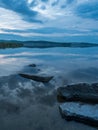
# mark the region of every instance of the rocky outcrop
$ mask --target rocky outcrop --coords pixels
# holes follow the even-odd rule
[[[59,106],[62,117],[69,121],[74,120],[76,121],[85,123],[89,125],[96,126],[98,127],[98,104],[96,105],[84,104],[72,102],[66,102],[68,103],[62,103],[64,104],[60,105],[60,108]]]
[[[36,67],[36,64],[30,64],[29,67]]]
[[[85,123],[89,125],[97,126],[98,128],[98,83],[90,84],[92,85],[85,83],[81,83],[79,84],[68,85],[64,87],[60,87],[58,90],[58,99],[61,103],[61,101],[64,102],[66,103],[64,103],[59,106],[62,117],[69,121],[72,120]]]
[[[34,80],[40,82],[47,83],[54,77],[52,76],[47,76],[49,77],[44,76],[46,77],[34,75],[23,74],[19,74],[20,76],[28,79]]]
[[[67,101],[79,101],[93,103],[98,103],[98,85],[97,83],[93,84],[90,85],[85,83],[80,83],[82,84],[69,85],[65,87],[60,87],[58,90],[58,101],[64,101],[62,102]]]

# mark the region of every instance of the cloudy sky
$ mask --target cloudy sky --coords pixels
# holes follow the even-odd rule
[[[98,0],[0,0],[0,39],[5,39],[26,40],[41,40],[60,41],[73,41],[94,42],[98,42]]]

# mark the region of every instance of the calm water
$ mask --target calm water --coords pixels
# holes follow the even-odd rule
[[[59,105],[56,98],[56,89],[67,84],[78,83],[83,82],[90,83],[94,82],[98,82],[98,49],[97,47],[94,47],[90,48],[54,48],[40,49],[36,48],[34,49],[30,48],[26,48],[10,49],[0,50],[0,130],[55,130],[53,129],[62,130],[95,130],[98,128],[91,127],[80,123],[72,122],[67,122],[61,118],[58,107]],[[26,73],[42,75],[52,75],[54,76],[53,80],[50,81],[50,83],[44,84],[22,78],[17,74],[21,72],[22,73]],[[35,68],[27,66],[30,64],[34,64],[33,63],[37,65]]]

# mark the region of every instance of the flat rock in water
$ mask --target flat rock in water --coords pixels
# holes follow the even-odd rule
[[[98,104],[96,105],[85,104],[70,102],[65,102],[67,103],[62,103],[64,104],[60,105],[59,109],[60,107],[60,111],[62,115],[62,117],[69,121],[73,120],[76,121],[85,123],[89,125],[96,126],[98,127]]]
[[[36,64],[30,64],[29,67],[36,67]]]
[[[90,85],[85,83],[83,83],[79,84],[69,85],[65,87],[60,87],[58,90],[58,101],[62,102],[67,101],[79,101],[93,103],[98,103],[98,85],[97,83],[93,84]]]
[[[46,77],[45,75],[45,77],[41,76],[33,75],[23,74],[19,74],[20,76],[28,79],[34,80],[40,82],[48,83],[53,77],[53,76]]]

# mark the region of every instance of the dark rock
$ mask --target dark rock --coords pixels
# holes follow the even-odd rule
[[[93,103],[98,103],[98,85],[97,83],[93,84],[90,85],[85,83],[83,83],[79,84],[69,85],[65,87],[60,87],[58,90],[58,94],[57,98],[58,96],[58,101],[61,101],[59,102],[64,101],[62,102],[67,101],[79,101]]]
[[[48,83],[53,77],[54,76],[45,77],[33,75],[23,74],[19,74],[20,76],[28,79],[34,80],[40,82]]]
[[[98,104],[96,105],[85,104],[81,103],[83,104],[79,103],[68,102],[66,103],[65,103],[61,105],[60,104],[60,108],[59,106],[62,117],[69,121],[73,120],[76,121],[88,124],[88,125],[97,126],[98,128]]]
[[[29,67],[36,67],[36,64],[30,64]]]

